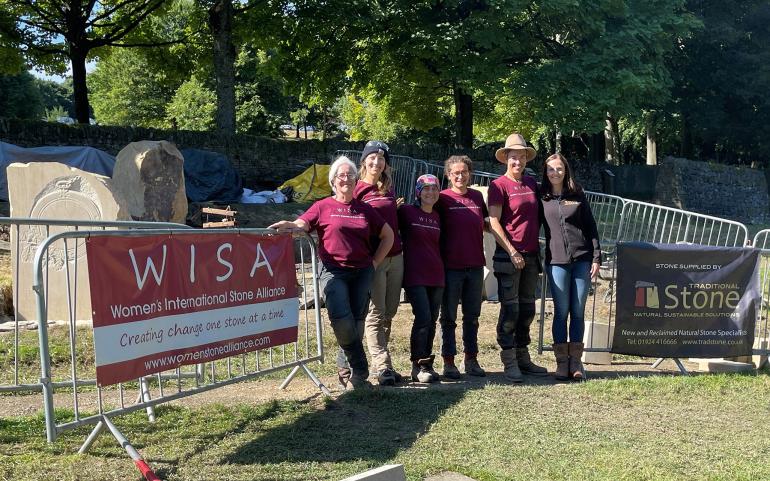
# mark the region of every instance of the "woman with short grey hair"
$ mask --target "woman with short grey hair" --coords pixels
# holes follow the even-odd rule
[[[284,220],[269,226],[281,233],[298,231],[307,232],[315,230],[318,235],[318,251],[322,266],[320,280],[331,325],[342,351],[337,360],[340,381],[343,387],[355,389],[371,386],[368,381],[369,368],[362,342],[363,327],[369,300],[369,291],[375,269],[385,258],[393,243],[393,231],[376,211],[366,203],[352,198],[357,178],[355,164],[346,157],[340,157],[331,164],[329,178],[334,195],[316,202],[295,221]],[[372,244],[372,237],[379,238],[379,244],[375,249]]]

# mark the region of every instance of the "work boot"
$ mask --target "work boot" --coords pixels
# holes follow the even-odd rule
[[[516,383],[520,383],[523,382],[523,377],[518,365],[516,354],[517,354],[515,349],[511,348],[512,349],[505,349],[501,351],[500,356],[504,369],[504,376],[509,380]]]
[[[581,359],[584,349],[584,343],[580,342],[569,342],[568,344],[569,364],[568,371],[571,378],[577,381],[581,381],[584,380],[584,368]]]
[[[432,360],[433,359],[428,358],[424,359],[421,359],[413,363],[412,374],[411,376],[413,381],[424,383],[429,383],[434,382],[433,377],[429,369],[431,368]]]
[[[552,345],[557,365],[555,373],[555,377],[557,380],[564,381],[569,379],[569,360],[568,343],[556,343]]]
[[[443,356],[444,361],[444,365],[442,374],[445,378],[453,380],[457,380],[461,378],[461,374],[459,370],[456,366],[454,362],[454,356]]]
[[[475,356],[470,357],[466,356],[464,363],[464,370],[467,375],[479,377],[485,377],[486,373],[480,365],[478,361]]]
[[[351,377],[351,370],[348,368],[338,368],[338,377],[339,385],[344,389],[346,389]]]
[[[377,377],[379,385],[384,386],[392,386],[396,384],[396,378],[395,373],[392,369],[386,368],[379,371]]]
[[[350,377],[345,390],[367,390],[372,388],[371,383],[367,379],[368,375],[361,375],[354,372]]]
[[[527,347],[522,348],[517,348],[516,351],[517,359],[519,368],[522,373],[537,376],[547,376],[548,372],[546,368],[535,364],[532,361]]]

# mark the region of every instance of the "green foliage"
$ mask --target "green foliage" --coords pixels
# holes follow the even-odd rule
[[[174,89],[166,85],[164,72],[153,69],[144,56],[134,49],[117,49],[98,63],[95,69],[89,76],[95,118],[100,124],[137,126],[162,128],[166,126],[166,103],[172,98]]]
[[[60,117],[69,117],[67,112],[62,106],[58,105],[54,107],[45,110],[45,119],[49,122],[57,122]]]
[[[44,80],[36,78],[35,81],[42,97],[44,107],[46,111],[59,108],[64,110],[64,116],[74,117],[73,94],[71,77],[61,83],[50,80]]]
[[[7,76],[0,76],[0,117],[27,119],[39,119],[43,116],[45,111],[42,97],[34,78],[29,72],[23,72],[19,74]]]
[[[193,77],[181,85],[177,90],[167,108],[167,121],[182,130],[204,131],[213,129],[216,109],[216,94],[195,77]]]
[[[703,28],[684,42],[678,54],[672,61],[676,66],[675,104],[670,107],[670,111],[680,113],[683,119],[682,143],[684,155],[726,160],[733,162],[748,162],[770,156],[770,99],[767,94],[770,89],[770,33],[770,4],[765,0],[750,0],[726,4],[712,0],[690,0],[687,5],[703,24]]]

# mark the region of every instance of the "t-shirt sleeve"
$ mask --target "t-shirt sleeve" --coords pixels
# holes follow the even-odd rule
[[[488,206],[502,206],[504,202],[504,197],[502,192],[496,183],[490,183],[488,190]],[[488,214],[485,214],[485,217],[488,217]],[[485,208],[486,211],[486,205]]]
[[[317,201],[316,203],[312,204],[310,208],[305,212],[297,218],[306,222],[310,228],[311,231],[317,227],[320,216],[320,210],[319,203],[322,201]]]

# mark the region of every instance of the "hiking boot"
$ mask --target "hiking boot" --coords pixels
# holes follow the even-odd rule
[[[392,386],[396,384],[396,373],[392,369],[386,368],[380,371],[379,370],[377,377],[379,385],[384,386]]]
[[[351,377],[351,370],[348,368],[338,368],[338,377],[339,385],[344,389],[346,389]]]
[[[428,371],[431,375],[431,382],[436,382],[440,381],[440,377],[439,373],[435,371],[432,365],[428,367]]]
[[[442,373],[442,376],[448,379],[455,380],[459,380],[462,376],[458,368],[453,364],[446,364],[445,362]]]
[[[529,353],[528,348],[517,348],[516,351],[518,366],[522,373],[537,376],[547,376],[548,372],[546,368],[535,364],[532,361]]]
[[[483,368],[479,364],[476,358],[472,359],[466,359],[464,362],[464,370],[467,375],[478,377],[485,377],[486,373]]]
[[[523,377],[518,365],[518,362],[516,356],[516,350],[511,348],[512,349],[505,349],[501,351],[500,355],[504,368],[504,376],[509,380],[516,383],[520,383],[523,382]]]
[[[564,381],[569,379],[569,364],[568,343],[557,343],[552,345],[557,365],[555,375],[556,380]]]
[[[367,390],[372,388],[371,383],[367,380],[367,376],[359,375],[354,373],[350,377],[345,390]]]
[[[421,383],[425,383],[425,384],[433,382],[433,378],[427,366],[418,362],[414,362],[413,365],[411,375],[412,380]]]
[[[581,381],[584,380],[584,368],[581,359],[584,349],[584,343],[580,342],[568,342],[569,364],[568,372],[571,378],[577,381]]]
[[[405,380],[403,375],[391,368],[392,369],[390,369],[394,376],[396,384],[397,383],[401,383]]]

